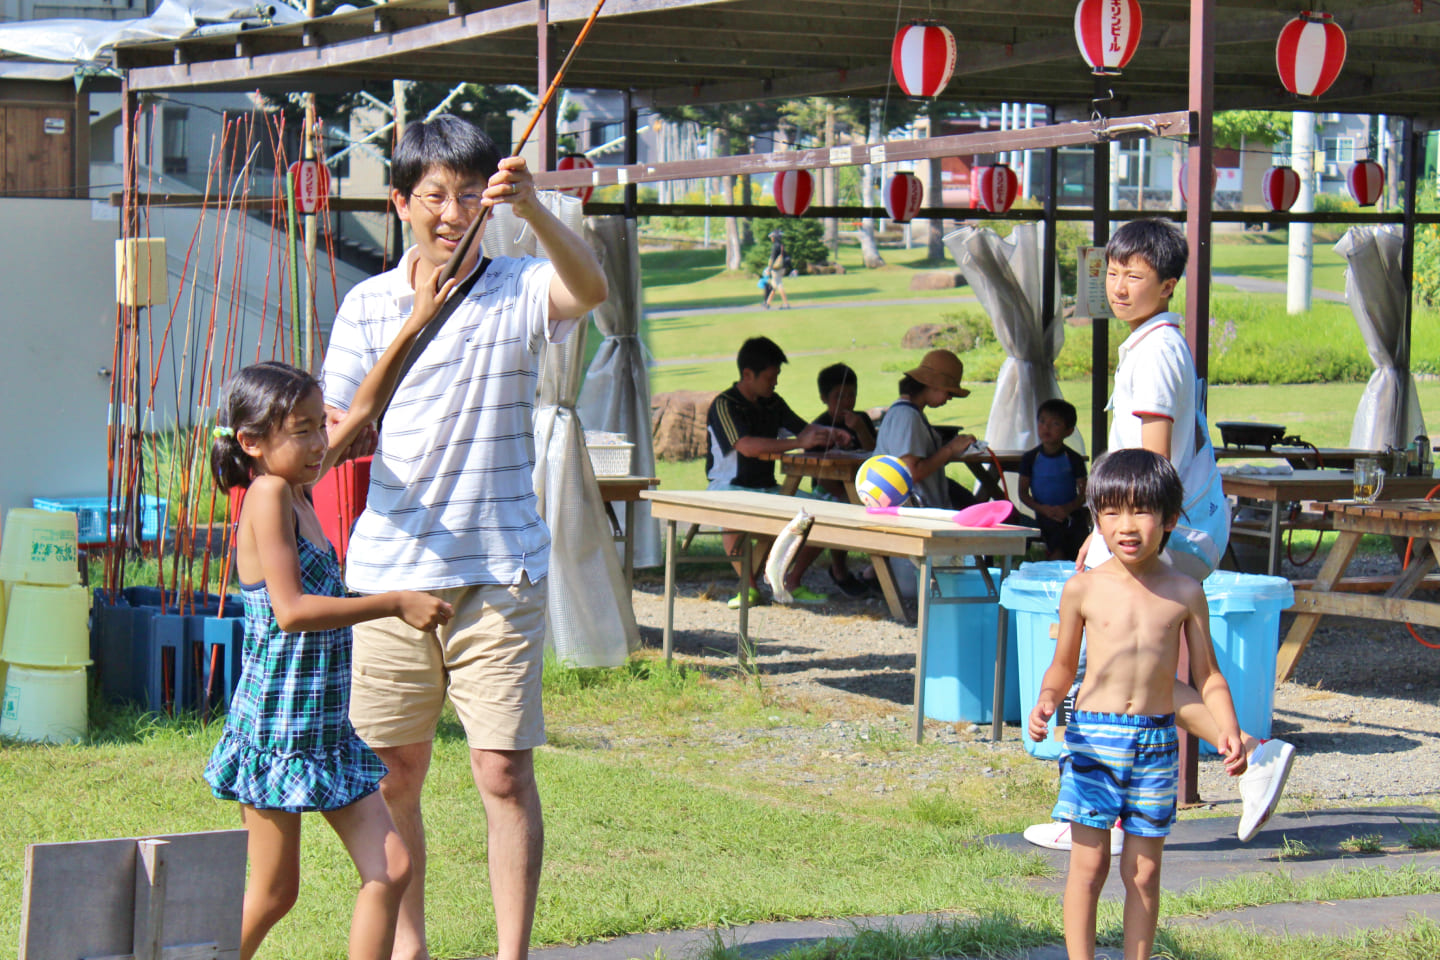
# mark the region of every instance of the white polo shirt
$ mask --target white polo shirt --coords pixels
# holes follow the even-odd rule
[[[384,418],[379,447],[373,459],[367,506],[356,525],[347,556],[346,583],[356,592],[375,593],[398,589],[431,590],[480,584],[516,584],[524,573],[535,584],[548,574],[549,532],[537,512],[532,480],[535,458],[532,417],[542,343],[563,341],[574,321],[548,322],[549,288],[555,270],[547,260],[528,258],[496,258],[430,343],[400,385]],[[347,294],[334,323],[322,373],[325,403],[345,410],[362,380],[397,334],[413,308],[414,293],[409,281],[413,247],[396,268],[364,281]]]
[[[1164,311],[1133,330],[1120,347],[1114,390],[1107,408],[1112,412],[1110,449],[1142,447],[1142,415],[1165,417],[1173,422],[1170,458],[1181,478],[1185,494],[1185,511],[1180,523],[1207,533],[1222,552],[1228,540],[1229,515],[1214,454],[1203,418],[1199,415],[1196,371],[1190,350],[1179,325],[1180,315]]]

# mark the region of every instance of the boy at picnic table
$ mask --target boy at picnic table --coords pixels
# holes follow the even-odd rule
[[[1074,432],[1078,417],[1076,407],[1062,399],[1053,398],[1042,403],[1037,414],[1037,433],[1042,443],[1023,454],[1018,472],[1019,500],[1033,511],[1047,551],[1047,560],[1074,560],[1090,532],[1089,513],[1085,505],[1086,464],[1083,457],[1063,442]]]
[[[1180,476],[1184,495],[1179,520],[1162,554],[1167,563],[1201,581],[1217,568],[1229,538],[1229,514],[1200,401],[1199,381],[1178,314],[1169,311],[1169,301],[1188,261],[1188,244],[1181,230],[1171,221],[1156,218],[1131,221],[1116,231],[1107,245],[1106,293],[1113,312],[1132,330],[1120,347],[1111,404],[1111,449],[1142,448],[1169,459]],[[1250,841],[1275,810],[1294,759],[1294,747],[1281,739],[1261,740],[1241,730],[1247,765],[1239,782],[1242,808],[1236,834],[1242,842]],[[1222,730],[1195,689],[1177,678],[1173,683],[1177,726],[1218,748]],[[1055,849],[1068,849],[1072,841],[1069,823],[1047,823],[1028,826],[1023,836],[1034,844]],[[1086,569],[1098,566],[1111,556],[1105,541],[1092,533],[1081,550],[1076,566]],[[1119,828],[1112,831],[1112,849],[1121,845]],[[1083,678],[1086,660],[1082,644],[1078,671]]]
[[[1161,860],[1165,838],[1175,818],[1179,774],[1174,685],[1182,639],[1188,647],[1191,674],[1220,732],[1217,745],[1232,776],[1241,773],[1245,764],[1240,731],[1228,685],[1219,671],[1210,638],[1207,602],[1200,583],[1160,556],[1181,514],[1184,493],[1178,472],[1167,458],[1146,449],[1116,449],[1097,462],[1088,493],[1088,504],[1111,558],[1068,579],[1061,594],[1058,644],[1027,725],[1032,740],[1041,741],[1077,673],[1083,632],[1090,661],[1066,728],[1058,798],[1052,816],[1071,825],[1073,840],[1063,904],[1065,943],[1070,960],[1094,958],[1097,904],[1110,868],[1111,826],[1118,818],[1126,837],[1120,867],[1126,893],[1124,909],[1124,956],[1132,960],[1151,957],[1159,909]]]
[[[759,459],[762,454],[777,454],[797,449],[850,443],[851,437],[845,429],[806,424],[775,391],[781,367],[788,359],[779,346],[765,336],[745,340],[736,356],[740,379],[713,400],[707,416],[708,445],[706,460],[707,490],[779,493],[774,461]],[[806,570],[821,550],[808,546],[801,550],[785,578],[785,587],[797,603],[814,604],[826,603],[829,596],[804,587],[800,582]],[[733,556],[745,535],[738,531],[723,531],[722,538],[727,555]],[[749,590],[748,604],[760,603],[756,564],[749,584],[741,584],[741,590]],[[739,609],[742,595],[738,594],[728,602],[731,609]],[[733,561],[738,575],[742,572],[738,561]]]
[[[812,449],[821,452],[836,450],[849,452],[873,450],[875,444],[876,427],[867,412],[855,410],[857,398],[857,379],[855,371],[845,363],[835,363],[821,370],[817,379],[818,391],[827,408],[813,420],[812,424],[824,427],[841,427],[851,435],[848,443],[833,442]],[[837,588],[851,598],[858,598],[870,592],[866,581],[849,572],[846,551],[831,548],[830,576]],[[844,484],[836,480],[814,479],[811,491],[817,496],[843,503],[850,502]]]

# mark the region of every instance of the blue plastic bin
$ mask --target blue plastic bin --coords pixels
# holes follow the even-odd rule
[[[1221,672],[1229,684],[1241,728],[1261,738],[1270,735],[1280,612],[1293,603],[1293,589],[1286,579],[1218,570],[1204,581],[1213,645]],[[1057,561],[1022,565],[1002,586],[1000,603],[1013,613],[1018,632],[1021,707],[1026,715],[1036,702],[1044,673],[1053,658],[1056,641],[1050,637],[1051,624],[1058,624],[1059,599],[1065,582],[1074,572],[1073,562]],[[1049,738],[1038,744],[1025,737],[1025,749],[1036,757],[1051,759],[1059,757],[1062,743]],[[1202,751],[1213,754],[1214,750],[1202,742]]]
[[[1221,571],[1212,574],[1203,582],[1209,608],[1212,643],[1221,672],[1229,684],[1241,729],[1263,739],[1271,733],[1280,612],[1293,604],[1293,588],[1286,578]],[[1202,741],[1201,751],[1212,754],[1214,750]]]
[[[1022,715],[1027,716],[1037,701],[1044,673],[1053,659],[1056,642],[1050,635],[1051,625],[1058,625],[1059,600],[1065,583],[1074,572],[1074,563],[1069,561],[1048,561],[1023,564],[1005,580],[1001,588],[1000,602],[1011,614],[1011,621],[1017,631],[1019,706]],[[1049,736],[1037,744],[1026,732],[1022,736],[1025,750],[1037,758],[1055,759],[1060,756],[1062,743]],[[1054,718],[1049,726],[1053,734]]]
[[[55,512],[73,512],[77,518],[77,543],[82,546],[114,542],[121,539],[119,524],[120,501],[112,502],[105,496],[92,497],[50,498],[33,498],[32,508]],[[155,541],[165,523],[168,504],[165,499],[143,493],[140,498],[140,533],[142,541]]]
[[[926,628],[926,665],[924,681],[924,716],[938,721],[987,723],[993,720],[994,662],[999,609],[995,602],[948,604],[931,601]],[[1021,717],[1021,694],[1015,619],[1011,617],[1008,625],[1007,662],[1004,721],[1017,723]],[[984,579],[979,570],[936,569],[934,575],[943,597],[984,597],[987,593]],[[989,574],[998,586],[1000,569],[990,567]]]

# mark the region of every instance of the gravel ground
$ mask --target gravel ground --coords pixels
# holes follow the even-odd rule
[[[1301,658],[1294,678],[1275,689],[1273,734],[1291,741],[1299,752],[1286,792],[1292,800],[1342,801],[1360,798],[1386,801],[1433,796],[1440,779],[1440,653],[1416,642],[1402,624],[1326,617]],[[786,731],[784,750],[767,749],[754,761],[783,771],[801,756],[867,762],[855,751],[857,743],[877,737],[908,737],[912,714],[915,628],[892,621],[879,597],[849,601],[833,588],[826,573],[811,569],[805,583],[813,589],[831,592],[832,602],[815,608],[765,605],[750,611],[751,635],[757,650],[756,664],[768,687],[789,700],[827,703],[837,718],[819,729]],[[716,665],[734,663],[737,615],[723,604],[735,592],[735,580],[681,566],[675,608],[677,654]],[[878,793],[903,780],[916,787],[945,776],[952,764],[941,751],[920,751],[877,763],[895,768],[876,780]],[[998,753],[1021,752],[1019,727],[1009,726],[1002,744],[988,743],[989,727],[926,721],[928,738],[967,744]],[[646,646],[660,647],[664,610],[660,579],[652,574],[636,583],[635,610]],[[1200,793],[1206,801],[1238,809],[1237,795],[1218,761],[1201,758]],[[1395,573],[1400,565],[1392,555],[1361,555],[1351,564],[1350,575]],[[1301,568],[1287,563],[1281,573],[1292,578],[1314,577],[1325,554]],[[1440,643],[1440,631],[1421,630],[1422,637]],[[750,736],[744,731],[730,734],[738,747]],[[1289,615],[1282,617],[1281,635],[1289,626]],[[762,732],[772,745],[776,730]]]

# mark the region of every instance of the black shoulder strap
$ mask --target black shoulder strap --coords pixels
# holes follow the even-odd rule
[[[461,303],[465,299],[491,263],[491,258],[484,257],[469,277],[455,288],[435,316],[420,333],[402,363],[392,393],[386,400],[385,405],[375,419],[376,430],[380,428],[391,401],[422,353]]]

